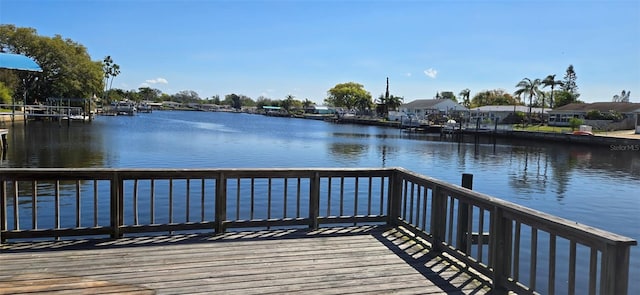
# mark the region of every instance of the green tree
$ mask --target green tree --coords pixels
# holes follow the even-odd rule
[[[453,93],[453,92],[448,91],[444,91],[440,93],[439,96],[440,99],[450,99],[454,101],[455,102],[459,102]]]
[[[528,120],[531,124],[532,107],[533,103],[533,97],[536,97],[542,94],[539,88],[542,80],[538,79],[532,80],[528,78],[524,78],[524,79],[515,86],[519,88],[513,93],[517,96],[524,95],[529,95],[529,109]]]
[[[105,98],[108,104],[111,101],[108,95],[108,93],[112,86],[113,80],[116,76],[120,74],[120,69],[119,65],[115,64],[110,56],[106,56],[103,60],[102,67],[104,75]]]
[[[363,85],[353,82],[349,82],[336,85],[328,91],[328,97],[324,99],[326,104],[337,107],[344,107],[348,109],[358,108],[363,111],[371,107],[372,101],[371,94],[365,90]]]
[[[551,91],[550,95],[549,106],[551,108],[553,108],[554,104],[554,90],[555,86],[563,86],[564,84],[563,82],[559,80],[555,80],[555,74],[553,75],[549,75],[541,81],[542,87],[543,88],[545,88],[549,86],[551,87]],[[545,104],[543,100],[542,107],[543,107],[543,109]]]
[[[622,90],[621,94],[619,95],[614,95],[612,101],[613,102],[629,102],[630,92],[631,91]]]
[[[218,95],[214,95],[213,97],[212,95],[211,101],[212,99],[211,103],[213,104],[220,105],[221,103],[220,96]]]
[[[569,93],[574,96],[575,99],[577,100],[580,94],[577,92],[578,88],[577,83],[576,85],[577,76],[574,70],[574,69],[573,65],[569,65],[566,71],[563,82],[562,89],[563,90]]]
[[[14,73],[7,73],[0,75],[6,85],[15,86],[13,96],[20,99],[28,88],[27,104],[37,100],[42,101],[49,97],[87,98],[101,92],[103,75],[100,62],[92,61],[85,47],[69,39],[64,39],[59,34],[52,37],[38,36],[36,30],[32,28],[19,28],[12,25],[0,25],[0,48],[6,52],[26,55],[34,59],[42,69],[41,73],[22,72]],[[22,81],[16,85],[10,81]]]
[[[282,103],[282,108],[288,112],[294,104],[295,97],[293,95],[289,94],[285,97],[285,98]]]
[[[8,87],[2,82],[0,82],[0,103],[5,104],[10,104],[11,102],[12,94],[12,90]]]
[[[242,107],[241,97],[238,95],[234,93],[233,93],[225,96],[225,102],[229,103],[233,109],[240,110]]]
[[[566,91],[562,90],[563,91],[557,91],[555,94],[555,107],[557,108],[573,103],[581,103],[574,95]]]
[[[503,90],[501,89],[496,89],[492,90],[488,90],[482,91],[476,94],[472,99],[470,103],[470,107],[475,107],[489,105],[510,105],[514,103],[514,98]]]
[[[113,101],[119,101],[124,100],[128,98],[128,94],[125,90],[117,88],[113,88],[115,89],[109,89],[109,90],[106,95]]]
[[[574,117],[569,119],[569,125],[573,131],[581,125],[584,124],[584,120],[577,118]]]
[[[398,109],[402,104],[404,100],[404,97],[394,96],[396,95],[390,95],[385,104],[388,110],[395,111],[399,110]]]
[[[241,104],[241,106],[253,107],[257,105],[256,104],[254,100],[249,97],[245,95],[239,95],[240,100]]]
[[[303,109],[307,109],[313,105],[315,105],[315,103],[307,98],[302,102]]]
[[[470,99],[469,100],[471,91],[467,88],[463,90],[459,93],[463,101],[462,104],[467,108],[469,108],[471,106]]]
[[[404,97],[402,97],[391,95],[386,94],[384,95],[380,95],[378,98],[378,102],[382,107],[377,110],[379,116],[388,117],[389,110],[390,111],[397,111],[398,109],[402,104],[404,100]]]
[[[142,95],[140,92],[133,90],[128,90],[127,92],[126,90],[125,97],[128,99],[132,101],[138,102],[142,101]]]
[[[162,93],[161,91],[157,89],[153,89],[149,87],[142,87],[137,89],[140,95],[141,100],[151,101],[158,102],[160,101],[160,96]]]
[[[256,100],[256,106],[258,110],[263,109],[264,106],[279,106],[279,102],[277,103],[270,99],[263,96],[259,96]]]
[[[202,101],[198,93],[192,90],[184,90],[172,95],[172,101],[183,103],[197,103]]]

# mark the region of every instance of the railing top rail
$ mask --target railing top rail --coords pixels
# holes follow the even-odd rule
[[[579,241],[594,241],[611,245],[637,245],[637,241],[631,238],[613,233],[552,215],[533,209],[519,205],[453,184],[445,182],[441,180],[418,174],[403,168],[394,168],[399,172],[415,180],[420,180],[432,185],[438,186],[445,189],[455,195],[461,196],[462,200],[469,200],[487,207],[496,207],[502,209],[506,216],[522,222],[523,221],[533,224],[540,229],[548,230],[557,235],[575,239]]]
[[[172,168],[0,168],[0,176],[4,177],[19,178],[42,179],[54,177],[59,179],[85,177],[100,179],[103,178],[108,178],[115,173],[128,177],[146,177],[150,178],[157,177],[172,176],[176,178],[183,177],[202,177],[216,175],[222,173],[231,177],[309,177],[317,173],[322,177],[334,176],[338,177],[343,176],[390,176],[395,169],[393,168],[190,168],[186,169]]]

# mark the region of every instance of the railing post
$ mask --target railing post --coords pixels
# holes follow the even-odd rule
[[[398,226],[398,219],[400,218],[402,195],[402,189],[403,177],[401,177],[401,172],[397,170],[394,170],[389,178],[388,192],[387,217],[387,224],[393,226]]]
[[[223,172],[220,172],[219,176],[216,182],[215,207],[215,230],[216,234],[221,234],[226,231],[225,224],[226,218],[227,192],[227,181],[226,177]]]
[[[318,219],[319,215],[320,197],[319,199],[320,191],[320,177],[318,172],[315,172],[310,180],[309,205],[309,228],[314,230],[319,228],[319,221]]]
[[[2,231],[7,229],[7,222],[6,218],[7,214],[6,190],[6,182],[4,179],[0,179],[0,246],[5,240],[2,236]]]
[[[458,216],[457,221],[456,248],[461,251],[466,253],[467,246],[467,235],[473,234],[468,230],[468,207],[469,205],[465,202],[459,200],[457,215]],[[462,176],[462,181],[461,186],[468,189],[472,189],[473,179],[473,174],[464,173]],[[480,239],[483,237],[479,237]],[[479,241],[482,242],[482,240]]]
[[[432,244],[433,248],[436,252],[442,252],[442,243],[445,239],[446,231],[447,205],[447,201],[440,186],[436,185],[432,190],[432,197],[431,220],[431,232],[433,240]]]
[[[510,271],[512,252],[512,221],[503,217],[503,208],[494,207],[491,217],[491,227],[490,243],[492,258],[491,265],[493,268],[493,275],[492,279],[493,283],[493,291],[497,294],[504,294],[508,293],[505,284],[510,275]]]
[[[123,180],[117,171],[114,171],[111,181],[110,188],[110,223],[112,231],[111,234],[111,238],[116,239],[122,237],[121,227],[124,221],[123,214],[123,201],[124,187]]]
[[[627,294],[628,290],[629,263],[630,255],[630,246],[626,244],[613,245],[608,243],[602,253],[600,281],[600,294]]]

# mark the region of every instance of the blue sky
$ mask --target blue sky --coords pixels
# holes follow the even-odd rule
[[[456,94],[468,87],[473,95],[479,91],[499,88],[511,93],[522,78],[543,78],[551,73],[562,79],[568,66],[574,64],[581,101],[608,101],[623,90],[631,91],[631,101],[640,103],[640,1],[373,1],[268,1],[124,0],[62,1],[0,0],[0,23],[33,28],[42,36],[60,35],[86,46],[93,60],[101,60],[109,54],[121,68],[121,74],[115,78],[113,86],[127,90],[147,86],[172,94],[185,90],[195,90],[202,98],[233,93],[243,94],[255,99],[261,96],[279,100],[290,94],[301,100],[307,98],[321,104],[329,89],[339,83],[354,81],[360,83],[376,98],[385,91],[386,78],[389,77],[391,94],[404,97],[406,102],[420,98],[433,98],[437,92],[452,91]]]

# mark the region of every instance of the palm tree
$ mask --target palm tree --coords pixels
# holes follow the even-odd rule
[[[515,86],[519,88],[514,93],[515,97],[524,94],[529,96],[529,113],[528,117],[529,125],[531,122],[532,102],[534,96],[538,97],[541,93],[541,89],[540,91],[539,87],[541,84],[541,80],[539,79],[532,80],[526,77]]]
[[[540,83],[544,86],[541,88],[546,88],[547,86],[551,86],[550,107],[551,108],[553,108],[553,103],[554,103],[553,99],[554,91],[555,86],[561,86],[565,83],[559,80],[555,80],[555,74],[553,75],[549,75],[544,79]],[[544,99],[542,105],[544,112]]]
[[[111,74],[111,78],[109,86],[109,90],[110,89],[112,88],[112,84],[115,77],[120,74],[120,68],[118,64],[113,64],[112,67]]]
[[[463,105],[467,108],[471,107],[470,106],[470,99],[469,101],[470,94],[470,90],[467,88],[463,90],[458,94],[462,97],[463,101]]]
[[[284,109],[288,112],[289,112],[293,104],[293,102],[295,98],[293,95],[289,94],[285,97],[285,99],[282,103],[283,109]]]
[[[404,99],[405,98],[392,95],[391,94],[387,100],[386,98],[385,104],[388,112],[390,110],[397,111],[398,107],[402,105]]]
[[[312,101],[307,98],[302,102],[303,107],[305,110],[309,108],[310,106],[314,105],[313,101]]]
[[[105,80],[105,88],[104,95],[107,101],[108,104],[109,102],[108,95],[108,91],[110,90],[113,80],[116,76],[120,74],[120,69],[119,65],[115,64],[112,59],[111,56],[106,56],[103,61],[102,67],[103,67],[104,76]]]

